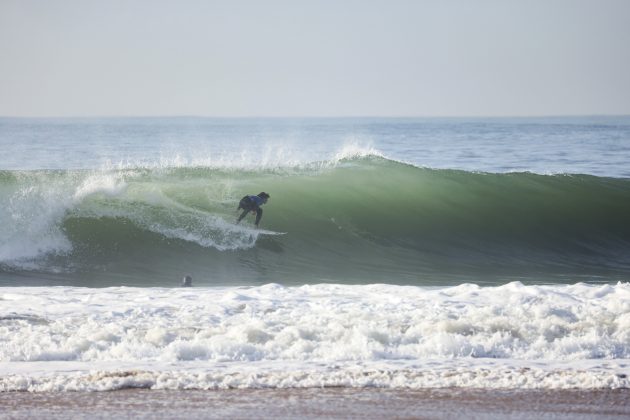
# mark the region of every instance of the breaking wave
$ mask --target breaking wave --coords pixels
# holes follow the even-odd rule
[[[374,151],[344,150],[332,161],[298,165],[243,168],[227,167],[125,167],[100,170],[0,171],[0,281],[6,285],[16,280],[93,286],[100,284],[156,285],[170,283],[184,272],[193,273],[203,284],[258,284],[272,281],[293,284],[326,281],[425,284],[456,284],[463,280],[492,283],[513,279],[537,281],[624,280],[630,271],[630,180],[585,175],[514,173],[495,174],[421,168],[384,158]],[[249,223],[235,224],[237,202],[244,194],[268,191],[272,197],[264,209],[261,231]]]

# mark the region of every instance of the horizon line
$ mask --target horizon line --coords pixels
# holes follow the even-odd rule
[[[582,114],[533,114],[527,115],[519,114],[497,115],[487,114],[489,115],[340,115],[336,116],[326,115],[228,115],[219,116],[215,115],[188,114],[132,115],[118,115],[114,114],[98,115],[39,115],[35,116],[15,115],[0,115],[1,119],[140,119],[179,118],[183,119],[188,118],[211,119],[466,119],[487,118],[491,119],[514,118],[578,118],[601,117],[630,117],[630,113],[626,114],[606,113],[586,113]]]

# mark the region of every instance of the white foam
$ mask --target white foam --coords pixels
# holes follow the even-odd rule
[[[123,172],[114,173],[97,171],[89,173],[69,171],[65,172],[34,171],[17,173],[17,182],[4,192],[0,209],[0,218],[3,222],[0,226],[0,263],[24,269],[36,270],[40,268],[40,258],[53,254],[66,254],[73,250],[72,244],[65,234],[62,225],[67,214],[81,204],[87,197],[100,194],[111,197],[121,194],[126,188],[125,177],[130,175]]]
[[[125,173],[117,172],[98,172],[92,174],[82,181],[80,185],[76,189],[74,195],[74,201],[79,202],[86,197],[95,194],[102,194],[111,197],[117,196],[124,192],[127,186],[127,184],[124,179]]]
[[[72,204],[71,196],[73,177],[71,176],[61,178],[52,176],[45,172],[33,172],[26,175],[18,175],[18,182],[3,194],[0,210],[0,263],[36,269],[38,265],[32,260],[43,255],[54,253],[58,254],[67,252],[73,248],[61,229],[61,222],[67,210]]]
[[[96,289],[78,288],[0,288],[0,390],[30,390],[113,389],[122,386],[142,386],[168,389],[281,386],[372,386],[397,387],[458,386],[556,388],[628,387],[630,359],[630,284],[605,285],[533,286],[511,283],[504,286],[483,288],[471,284],[439,289],[382,285],[347,286],[319,285],[284,287],[274,284],[258,287],[157,289],[121,288]]]
[[[22,391],[39,392],[62,391],[107,391],[128,388],[144,388],[164,390],[254,388],[370,387],[415,389],[428,388],[449,388],[453,387],[498,389],[507,388],[534,389],[584,389],[603,388],[614,389],[630,387],[628,360],[604,363],[584,362],[577,366],[573,363],[535,363],[513,360],[478,359],[474,360],[450,359],[428,359],[415,361],[347,363],[338,363],[329,365],[310,363],[249,362],[245,363],[189,362],[175,366],[156,363],[132,363],[38,362],[6,364],[0,362],[0,391]]]
[[[204,247],[217,249],[221,251],[253,248],[261,232],[243,225],[237,225],[229,223],[219,217],[203,214],[197,214],[192,213],[184,215],[179,215],[178,219],[186,218],[186,223],[180,223],[183,227],[171,227],[161,223],[152,223],[146,224],[143,220],[138,220],[138,224],[145,227],[149,230],[160,234],[168,238],[179,239],[190,242],[193,242]],[[131,220],[138,219],[136,215],[132,215]]]

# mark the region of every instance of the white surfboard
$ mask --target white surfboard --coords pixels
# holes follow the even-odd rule
[[[261,229],[258,229],[254,231],[256,232],[256,233],[264,235],[284,235],[288,233],[286,232],[278,232]]]

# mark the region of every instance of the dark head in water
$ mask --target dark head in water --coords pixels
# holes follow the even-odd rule
[[[184,287],[192,287],[192,277],[189,275],[187,275],[183,277],[181,286]]]
[[[237,210],[243,209],[242,213],[238,218],[236,223],[238,223],[250,212],[255,213],[256,215],[255,225],[258,227],[263,212],[260,207],[267,202],[270,196],[267,192],[262,192],[257,195],[248,195],[242,198],[239,203]]]

